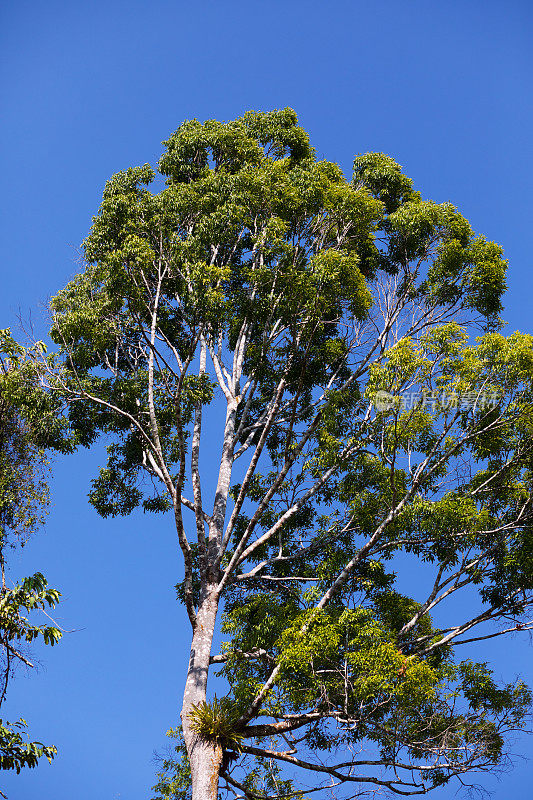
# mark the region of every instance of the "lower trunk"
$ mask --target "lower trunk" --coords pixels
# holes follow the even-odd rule
[[[192,642],[181,716],[184,737],[191,768],[192,790],[192,800],[217,800],[219,775],[222,761],[222,748],[217,744],[202,739],[191,725],[189,715],[193,707],[206,700],[207,682],[212,642],[218,606],[216,594],[212,591],[203,602],[198,611],[195,631]]]
[[[211,745],[197,740],[193,745],[190,756],[192,785],[192,800],[218,800],[218,790],[219,776],[222,759],[222,748],[218,745]]]

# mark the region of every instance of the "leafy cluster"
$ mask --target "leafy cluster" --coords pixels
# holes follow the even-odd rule
[[[40,758],[45,756],[50,764],[57,752],[55,746],[47,746],[39,742],[33,742],[27,741],[26,730],[27,724],[25,720],[21,718],[15,723],[4,722],[0,719],[0,770],[15,770],[18,775],[23,767],[35,768]]]
[[[17,664],[33,665],[25,653],[26,645],[39,638],[45,644],[54,645],[61,637],[61,632],[55,625],[34,623],[35,612],[53,609],[59,601],[60,593],[49,587],[43,575],[38,572],[9,588],[6,579],[6,553],[10,547],[24,546],[28,538],[43,523],[48,503],[48,465],[47,449],[67,451],[72,447],[67,435],[65,422],[58,413],[58,400],[44,390],[39,380],[44,348],[40,344],[28,349],[16,343],[8,331],[0,331],[0,338],[0,635],[0,706],[5,699],[9,681]],[[42,756],[51,761],[57,748],[28,740],[25,720],[21,719],[17,723],[0,722],[0,769],[15,769],[18,773],[24,767],[35,767]]]

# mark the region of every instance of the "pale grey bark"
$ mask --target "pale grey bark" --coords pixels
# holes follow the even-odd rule
[[[222,758],[222,747],[201,739],[191,726],[190,713],[195,706],[206,700],[208,674],[212,643],[218,607],[218,595],[213,585],[198,609],[195,628],[192,641],[181,715],[184,736],[191,767],[193,800],[217,800],[219,775]]]

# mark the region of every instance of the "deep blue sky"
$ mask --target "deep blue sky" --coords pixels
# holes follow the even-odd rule
[[[16,326],[19,312],[44,336],[46,301],[77,272],[77,249],[98,206],[105,179],[121,168],[158,160],[162,142],[186,117],[231,119],[249,109],[295,108],[321,156],[339,162],[348,173],[355,153],[376,149],[395,156],[427,198],[456,203],[478,231],[503,244],[511,265],[505,317],[511,330],[531,331],[533,181],[532,8],[529,0],[432,0],[358,1],[183,2],[98,0],[91,2],[34,2],[6,0],[0,13],[2,194],[0,327]],[[11,800],[148,800],[154,779],[153,749],[161,746],[164,731],[177,720],[187,648],[185,616],[172,597],[180,569],[171,525],[160,518],[99,519],[85,501],[89,480],[102,456],[96,451],[56,463],[52,510],[46,529],[13,562],[13,579],[39,569],[65,594],[57,619],[72,632],[53,650],[38,651],[42,668],[12,685],[6,717],[27,716],[34,736],[57,744],[62,752],[54,765],[0,779]],[[533,683],[532,652],[526,641],[514,641],[477,652],[484,659],[495,653],[497,674],[511,679],[519,671]],[[499,782],[484,780],[496,800],[526,796],[529,764],[519,761],[514,771]],[[521,740],[513,750],[533,756],[532,742]],[[435,796],[443,800],[455,796],[449,787]]]

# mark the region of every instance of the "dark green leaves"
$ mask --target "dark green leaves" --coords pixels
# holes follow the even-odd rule
[[[32,667],[26,653],[28,644],[40,639],[45,644],[53,646],[62,636],[60,629],[50,622],[47,612],[59,602],[60,592],[49,587],[43,575],[38,572],[9,588],[6,582],[6,553],[9,547],[22,546],[44,521],[48,503],[48,467],[47,448],[69,452],[73,444],[66,422],[61,416],[59,398],[45,391],[43,377],[51,367],[53,359],[47,358],[42,342],[27,349],[15,342],[9,331],[0,331],[0,648],[2,655],[2,685],[0,704],[4,701],[15,664],[22,662]],[[0,769],[14,769],[18,772],[25,767],[35,767],[42,756],[51,761],[57,748],[28,740],[25,721],[21,719],[15,724],[0,721]],[[40,611],[46,614],[46,624],[36,624]]]
[[[0,721],[0,770],[14,770],[18,773],[25,767],[33,768],[37,766],[40,758],[44,756],[50,763],[57,753],[57,749],[52,746],[46,746],[40,742],[32,742],[28,741],[26,732],[27,722],[22,718],[15,723]]]

